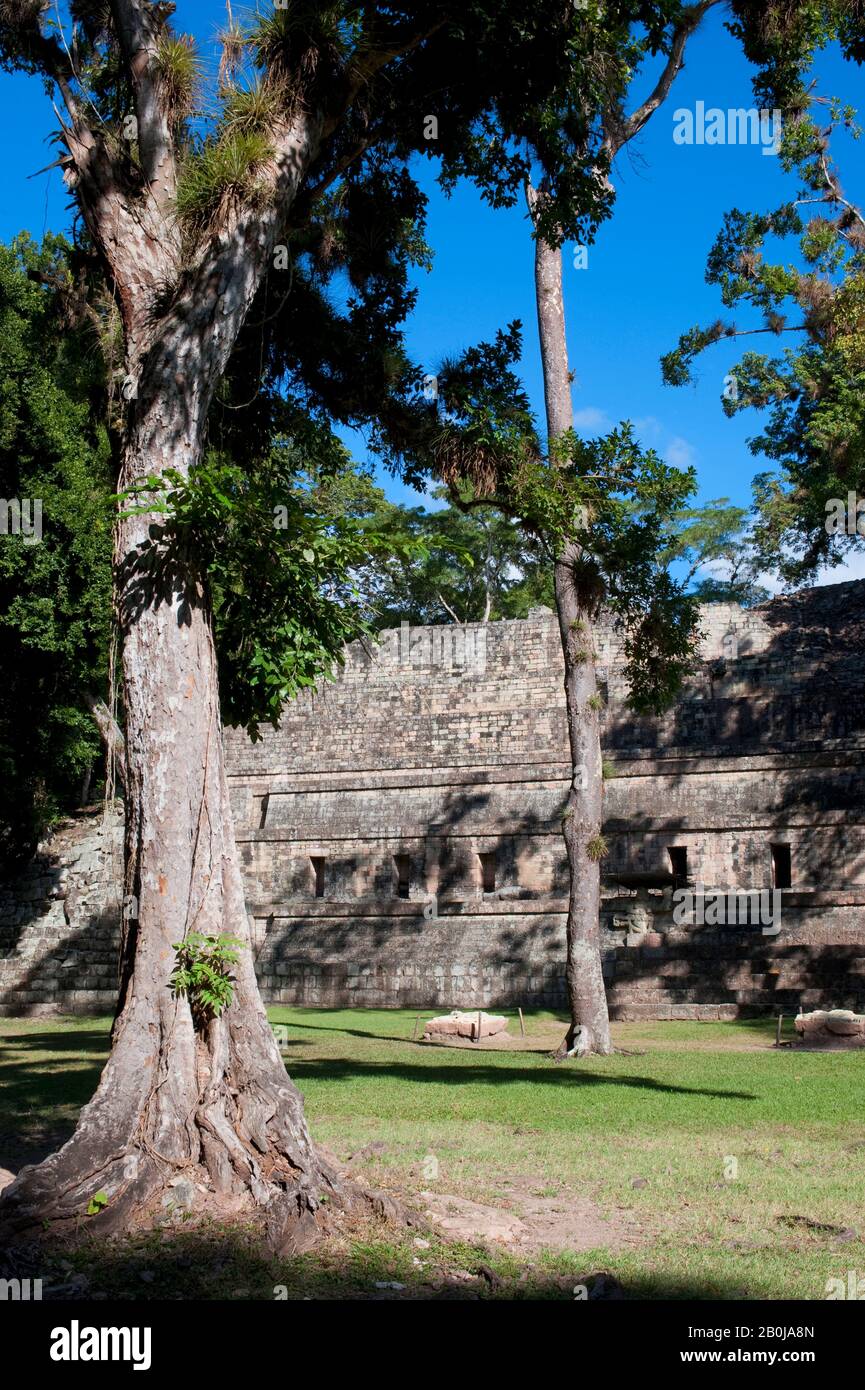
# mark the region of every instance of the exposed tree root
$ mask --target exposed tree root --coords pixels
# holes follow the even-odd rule
[[[204,1164],[183,1173],[173,1187],[166,1184],[166,1174],[159,1163],[143,1158],[135,1178],[106,1207],[83,1216],[74,1191],[51,1193],[44,1165],[23,1169],[16,1182],[5,1189],[0,1205],[0,1247],[7,1251],[49,1244],[54,1247],[75,1243],[80,1237],[106,1239],[156,1227],[175,1228],[179,1212],[199,1220],[209,1218],[223,1222],[251,1219],[260,1224],[263,1240],[272,1254],[287,1257],[310,1249],[335,1231],[341,1213],[401,1225],[418,1225],[418,1219],[388,1194],[366,1188],[344,1176],[331,1162],[318,1155],[318,1184],[307,1183],[268,1182],[257,1187],[258,1201],[250,1188],[229,1193],[217,1191]],[[195,1195],[192,1205],[176,1197],[178,1182]]]
[[[550,1054],[551,1060],[558,1064],[572,1058],[581,1058],[594,1055],[612,1055],[619,1050],[611,1046],[603,1047],[590,1044],[588,1031],[571,1024],[568,1029],[557,1049]]]
[[[193,600],[182,618],[165,604],[146,605],[125,637],[124,663],[137,674],[126,690],[128,787],[126,888],[136,914],[124,920],[119,1003],[109,1060],[69,1142],[41,1164],[25,1168],[0,1196],[0,1240],[59,1239],[82,1232],[102,1237],[175,1221],[180,1211],[224,1218],[260,1218],[268,1245],[282,1253],[309,1248],[329,1226],[329,1212],[361,1205],[397,1220],[396,1204],[354,1186],[311,1141],[300,1094],[288,1076],[259,994],[224,770],[215,660],[209,617]],[[216,1018],[171,986],[178,942],[192,932],[213,938],[225,934],[240,943],[232,966],[230,1002]],[[158,676],[151,653],[159,650],[169,666]]]
[[[167,1219],[178,1206],[219,1215],[261,1213],[270,1244],[281,1250],[307,1248],[326,1224],[326,1207],[342,1208],[366,1199],[310,1141],[301,1096],[289,1079],[262,1009],[234,1006],[203,1035],[194,1033],[185,1001],[173,1001],[154,1012],[133,1001],[95,1095],[82,1112],[74,1135],[63,1148],[39,1165],[25,1168],[0,1196],[0,1237],[18,1242],[50,1232],[52,1240],[85,1229],[94,1235],[110,1236]],[[241,998],[247,981],[237,980]]]
[[[127,1072],[128,1033],[118,1039],[95,1096],[83,1111],[71,1141],[39,1165],[24,1168],[0,1196],[0,1243],[73,1239],[82,1232],[102,1238],[176,1221],[178,1212],[221,1219],[260,1217],[266,1242],[275,1253],[288,1254],[308,1249],[332,1228],[331,1213],[353,1211],[401,1223],[408,1219],[396,1202],[384,1194],[368,1191],[343,1175],[334,1159],[311,1144],[303,1112],[302,1098],[286,1074],[266,1020],[255,1044],[248,1035],[256,1014],[244,1021],[242,1039],[233,1039],[229,1020],[212,1025],[206,1038],[192,1037],[199,1093],[179,1106],[178,1079],[154,1064],[152,1074],[139,1074],[139,1088],[119,1088],[115,1071]],[[254,1074],[244,1075],[245,1050],[256,1061]],[[184,1030],[178,1026],[171,1043],[173,1048]]]

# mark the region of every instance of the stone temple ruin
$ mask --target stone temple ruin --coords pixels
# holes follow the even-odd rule
[[[279,731],[268,730],[256,745],[234,730],[226,733],[228,768],[259,976],[266,1001],[289,1004],[470,1008],[562,1004],[567,874],[560,824],[570,769],[558,631],[553,614],[536,608],[526,620],[389,631],[375,649],[352,645],[337,680],[291,704]],[[661,719],[636,718],[625,708],[621,644],[611,628],[602,627],[596,639],[604,699],[603,744],[608,767],[601,939],[612,1016],[622,1018],[726,1018],[749,1013],[865,1006],[865,843],[863,819],[865,581],[808,590],[749,611],[719,603],[702,609],[702,658],[675,707]],[[0,890],[0,1011],[106,1008],[113,1002],[119,915],[120,818],[99,813],[56,832],[19,883]],[[781,914],[769,928],[676,910],[682,891],[774,892]]]

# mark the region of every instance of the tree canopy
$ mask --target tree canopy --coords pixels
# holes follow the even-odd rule
[[[690,328],[661,362],[664,379],[677,386],[691,379],[699,356],[717,342],[764,335],[773,348],[747,350],[725,380],[721,403],[728,417],[751,408],[766,413],[763,429],[748,442],[752,452],[774,464],[754,479],[753,525],[749,529],[747,567],[776,573],[795,585],[840,562],[851,547],[861,545],[862,531],[846,516],[849,495],[865,491],[865,222],[860,203],[845,192],[833,153],[833,138],[861,136],[854,107],[790,81],[779,159],[784,170],[798,185],[794,196],[770,211],[729,211],[707,260],[706,281],[718,286],[724,307],[744,315]],[[864,54],[852,10],[842,11],[837,17],[844,51],[859,62]],[[835,514],[843,506],[845,515],[838,526]]]
[[[29,851],[49,820],[63,807],[79,798],[83,778],[99,753],[99,736],[87,709],[87,694],[104,692],[111,624],[111,501],[115,462],[105,411],[105,376],[96,327],[89,315],[77,316],[73,306],[75,286],[68,243],[49,235],[40,249],[24,234],[0,250],[0,498],[7,504],[39,509],[41,538],[10,531],[0,537],[0,641],[3,651],[3,679],[0,683],[0,863]]]

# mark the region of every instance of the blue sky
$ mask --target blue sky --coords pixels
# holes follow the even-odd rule
[[[689,44],[687,61],[668,101],[620,158],[613,176],[618,198],[613,218],[602,227],[584,270],[573,267],[573,246],[565,247],[565,293],[576,418],[589,435],[625,418],[633,420],[642,439],[674,462],[696,465],[701,499],[722,496],[747,504],[752,476],[761,463],[750,454],[745,440],[759,429],[759,417],[750,413],[728,421],[719,407],[723,378],[737,359],[736,344],[719,344],[703,357],[695,386],[671,389],[662,384],[658,359],[688,326],[716,318],[723,312],[717,290],[704,283],[705,258],[727,209],[769,209],[792,195],[793,183],[759,145],[684,145],[673,142],[674,114],[678,108],[752,106],[751,71],[716,11]],[[539,414],[543,406],[533,293],[532,245],[523,207],[492,212],[466,184],[447,200],[437,188],[433,164],[417,171],[429,199],[428,239],[436,254],[433,272],[418,274],[419,301],[408,331],[409,350],[433,373],[441,358],[488,337],[515,317],[524,325],[524,378]],[[55,118],[38,80],[15,74],[0,80],[0,112],[7,135],[5,192],[0,233],[5,240],[24,227],[38,238],[46,228],[63,231],[69,224],[68,201],[57,170],[30,178],[55,156],[48,140]],[[817,61],[818,90],[855,103],[862,74],[830,50]],[[179,0],[176,22],[205,38],[225,14],[221,2]],[[862,145],[836,142],[844,181],[855,199],[865,168]],[[391,496],[406,500],[418,499],[389,477],[381,478]],[[651,85],[648,71],[636,89],[639,96]]]

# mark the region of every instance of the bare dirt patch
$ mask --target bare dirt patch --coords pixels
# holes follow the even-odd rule
[[[507,1030],[491,1036],[484,1036],[475,1042],[467,1037],[440,1035],[419,1040],[426,1046],[461,1048],[472,1051],[489,1050],[513,1050],[523,1052],[549,1053],[557,1048],[564,1034],[566,1025],[559,1023],[533,1027],[532,1033],[525,1036]]]
[[[440,1035],[433,1038],[422,1037],[416,1040],[424,1047],[460,1048],[468,1051],[501,1050],[551,1055],[559,1048],[566,1029],[564,1021],[539,1022],[532,1020],[526,1035],[520,1035],[517,1024],[510,1020],[507,1030],[492,1036],[485,1036],[476,1041],[466,1037]],[[683,1028],[682,1035],[671,1040],[677,1051],[706,1053],[729,1052],[763,1052],[776,1049],[774,1037],[756,1032],[750,1036],[737,1031],[733,1035],[722,1033],[716,1020],[706,1020],[706,1037],[693,1037]],[[643,1031],[639,1024],[613,1022],[611,1029],[615,1052],[621,1055],[638,1055],[644,1052],[671,1051],[670,1035],[658,1036],[649,1030]],[[784,1042],[785,1047],[794,1041],[787,1035]]]
[[[594,1202],[567,1192],[552,1196],[539,1195],[529,1184],[516,1180],[503,1186],[508,1206],[500,1207],[478,1203],[449,1194],[426,1192],[419,1193],[426,1219],[450,1239],[494,1241],[507,1246],[517,1254],[549,1249],[578,1252],[600,1248],[617,1249],[634,1243],[638,1237],[636,1223],[620,1214],[615,1218],[605,1217]]]

